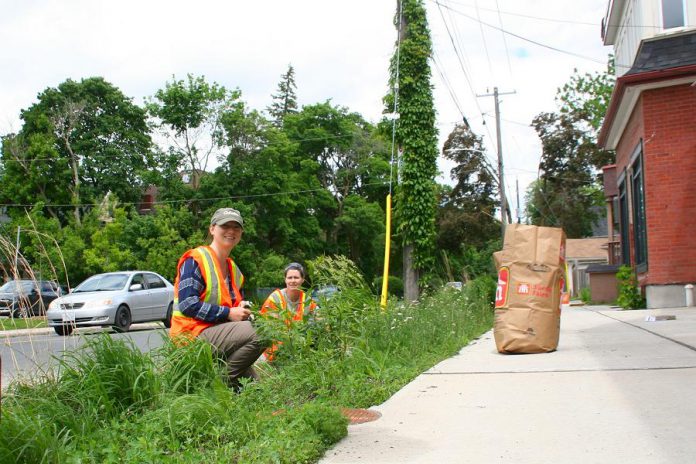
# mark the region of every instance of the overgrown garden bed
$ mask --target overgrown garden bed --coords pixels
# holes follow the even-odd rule
[[[29,384],[13,384],[3,396],[0,430],[0,462],[41,463],[94,463],[191,462],[289,463],[314,462],[347,433],[347,422],[340,412],[340,407],[365,408],[381,403],[420,373],[456,351],[492,326],[493,311],[490,303],[494,282],[488,277],[468,283],[463,290],[444,289],[422,299],[418,304],[409,306],[395,300],[383,311],[372,294],[362,289],[342,290],[339,295],[323,303],[319,317],[287,330],[273,321],[256,321],[261,335],[284,340],[274,365],[260,363],[261,381],[249,384],[237,395],[224,385],[219,367],[204,342],[177,347],[168,342],[160,349],[144,354],[131,345],[105,334],[92,338],[81,351],[61,361],[60,369]]]

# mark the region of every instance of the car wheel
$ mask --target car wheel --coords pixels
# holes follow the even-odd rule
[[[118,307],[116,312],[114,324],[114,329],[119,332],[126,332],[129,330],[131,323],[131,316],[128,306],[122,305]]]
[[[71,334],[74,328],[70,325],[62,325],[60,326],[54,326],[54,329],[57,334],[61,336],[66,336]]]
[[[44,306],[42,301],[40,300],[32,306],[29,312],[32,317],[39,316],[43,317],[44,315],[45,317],[45,306]]]
[[[12,318],[22,318],[27,317],[27,312],[23,310],[20,306],[16,305],[11,309],[11,314]]]
[[[173,303],[170,303],[168,307],[165,319],[163,321],[165,328],[171,328],[171,321],[173,310]]]

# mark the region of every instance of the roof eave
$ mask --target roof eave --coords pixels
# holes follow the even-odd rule
[[[603,124],[598,137],[598,144],[605,149],[614,150],[618,144],[619,135],[623,130],[642,90],[688,83],[692,75],[696,75],[696,64],[663,70],[659,70],[622,76],[617,79]],[[631,90],[635,88],[636,92],[632,92],[628,99],[624,98],[627,91]],[[622,116],[621,121],[617,121],[617,116]]]

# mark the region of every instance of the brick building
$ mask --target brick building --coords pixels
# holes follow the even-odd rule
[[[617,66],[617,81],[599,138],[600,146],[616,151],[615,164],[605,168],[605,193],[609,210],[610,238],[616,245],[610,252],[610,260],[632,265],[644,290],[649,308],[685,306],[684,284],[696,282],[696,241],[691,240],[696,231],[696,0],[615,0],[610,2],[603,24],[602,36],[605,44],[614,46]]]

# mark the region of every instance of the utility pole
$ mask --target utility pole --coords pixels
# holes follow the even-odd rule
[[[500,93],[495,86],[493,94],[489,94],[477,95],[477,97],[484,97],[493,96],[495,103],[496,130],[497,142],[497,151],[498,169],[499,183],[498,181],[501,207],[501,233],[504,241],[505,231],[507,222],[506,215],[508,208],[505,191],[503,162],[502,143],[499,104],[499,95],[515,94],[516,91]]]
[[[517,207],[516,209],[517,223],[520,224],[521,220],[520,202],[519,191],[519,180],[520,179],[516,178],[516,191]]]

